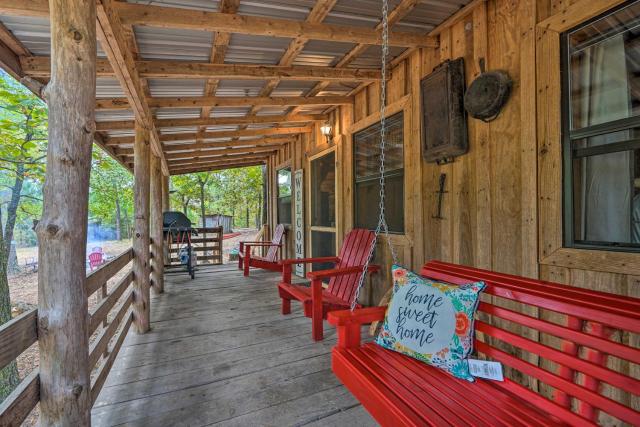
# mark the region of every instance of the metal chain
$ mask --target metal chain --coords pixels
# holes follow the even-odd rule
[[[351,303],[351,311],[355,309],[361,291],[363,287],[369,265],[373,257],[378,238],[381,232],[385,233],[386,238],[392,257],[394,264],[397,264],[397,255],[389,237],[389,233],[385,213],[385,157],[386,135],[386,120],[385,113],[386,107],[387,59],[389,50],[388,35],[388,0],[382,0],[382,29],[381,80],[380,111],[380,150],[379,173],[379,216],[377,225],[374,234],[374,238],[369,249],[369,252],[361,274],[355,294]]]

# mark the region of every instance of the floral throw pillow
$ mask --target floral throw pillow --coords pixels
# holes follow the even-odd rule
[[[474,379],[469,370],[467,358],[473,350],[474,328],[474,316],[479,300],[479,294],[486,287],[482,281],[458,286],[429,280],[395,264],[392,268],[394,287],[393,295],[388,307],[383,325],[376,339],[376,343],[383,347],[402,353],[444,370],[455,376],[472,382]]]

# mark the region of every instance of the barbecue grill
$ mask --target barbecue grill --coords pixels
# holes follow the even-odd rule
[[[192,235],[197,235],[196,231],[192,226],[191,222],[186,215],[181,212],[173,211],[163,212],[163,234],[169,254],[169,262],[171,259],[171,255],[174,245],[178,248],[177,252],[181,265],[185,266],[191,278],[195,278],[195,264],[196,258],[192,246],[191,239]]]

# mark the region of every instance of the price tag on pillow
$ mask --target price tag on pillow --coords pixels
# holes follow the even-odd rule
[[[487,379],[500,381],[504,381],[502,365],[498,362],[489,361],[472,359],[468,359],[469,371],[474,377],[478,377]]]

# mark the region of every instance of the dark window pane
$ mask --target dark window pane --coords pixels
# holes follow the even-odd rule
[[[639,115],[640,111],[640,82],[637,78],[640,74],[640,2],[636,2],[612,14],[580,28],[568,34],[570,108],[571,112],[571,129],[577,129]]]
[[[278,197],[278,223],[283,224],[292,224],[292,207],[291,196],[286,197]]]
[[[631,150],[573,159],[573,183],[574,241],[589,244],[610,244],[624,246],[640,246],[640,150]]]
[[[355,173],[356,179],[360,179],[379,174],[380,148],[380,123],[354,134],[354,145]],[[387,172],[398,170],[403,168],[403,113],[399,113],[387,119],[386,126],[385,163]]]
[[[377,225],[379,213],[379,197],[380,187],[379,183],[380,139],[380,124],[376,124],[354,135],[355,181],[355,226],[360,228],[375,229]],[[403,166],[403,114],[399,113],[387,119],[386,131],[387,136],[385,150],[385,175],[386,199],[385,210],[387,223],[391,232],[404,233],[404,189]]]
[[[379,182],[377,178],[370,180],[355,183],[356,204],[356,213],[355,224],[357,228],[375,229],[378,223],[379,211]],[[386,220],[390,232],[402,233],[404,230],[404,213],[403,202],[404,198],[403,189],[403,175],[399,175],[387,176],[385,184],[386,189],[385,206]]]
[[[312,257],[336,256],[335,247],[335,233],[331,232],[317,231],[312,231],[311,234],[312,242],[311,249]],[[335,264],[333,263],[312,263],[312,270],[315,271],[333,268]]]
[[[335,227],[335,161],[335,153],[332,152],[311,162],[311,226]]]

